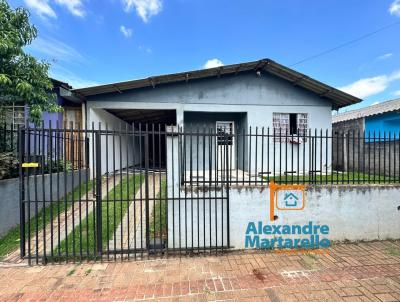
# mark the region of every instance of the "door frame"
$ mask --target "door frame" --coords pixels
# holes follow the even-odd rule
[[[229,157],[228,155],[229,161],[229,170],[233,170],[236,169],[236,142],[237,144],[235,134],[236,134],[235,129],[235,121],[230,120],[228,121],[223,121],[219,120],[215,122],[216,132],[216,146],[217,150],[218,162],[217,170],[220,171],[224,171],[226,170],[222,168],[226,166],[227,165],[220,166],[221,161],[220,154],[223,153],[223,150],[219,151],[220,148],[218,144],[218,124],[221,123],[227,124],[228,123],[232,124],[232,130],[230,134],[231,136],[232,134],[232,144],[228,147]]]

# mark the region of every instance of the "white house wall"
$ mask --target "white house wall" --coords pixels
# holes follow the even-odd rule
[[[139,157],[137,138],[135,144],[136,152],[133,152],[134,149],[133,136],[129,133],[132,129],[131,125],[116,117],[103,109],[95,109],[91,108],[89,111],[88,128],[90,131],[93,125],[93,129],[98,130],[100,125],[100,130],[105,130],[107,125],[109,131],[119,131],[113,135],[108,135],[108,139],[105,134],[101,134],[101,170],[102,174],[124,168],[133,164],[134,154],[136,163],[140,161]],[[93,144],[95,140],[94,138],[89,140],[90,144],[90,167],[94,167],[93,156],[92,157]],[[127,129],[128,131],[128,135],[124,135]]]

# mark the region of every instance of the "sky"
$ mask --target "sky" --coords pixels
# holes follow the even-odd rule
[[[31,12],[31,21],[38,29],[38,38],[25,50],[36,57],[51,63],[50,75],[77,88],[170,73],[206,68],[268,58],[363,99],[363,103],[340,109],[345,111],[400,97],[400,0],[229,0],[8,0],[12,7],[24,6]]]

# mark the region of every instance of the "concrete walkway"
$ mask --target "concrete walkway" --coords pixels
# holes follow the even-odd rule
[[[134,250],[135,248],[139,249],[146,248],[146,232],[145,219],[146,215],[145,210],[146,210],[145,203],[145,183],[144,179],[140,188],[136,193],[135,198],[131,202],[129,208],[116,231],[116,237],[109,241],[110,252],[114,250],[114,243],[117,250],[126,249]],[[148,177],[149,191],[149,198],[152,199],[157,198],[160,192],[160,181],[161,177],[160,173],[150,173]],[[152,217],[154,205],[153,201],[149,201],[149,217]],[[122,239],[121,236],[121,229],[122,231]],[[129,237],[129,243],[127,242]]]
[[[354,244],[339,244],[329,249],[329,254],[281,254],[271,251],[246,251],[231,253],[219,256],[214,255],[141,261],[112,262],[24,267],[1,267],[0,272],[0,301],[227,301],[377,301],[400,301],[400,241],[384,241]]]

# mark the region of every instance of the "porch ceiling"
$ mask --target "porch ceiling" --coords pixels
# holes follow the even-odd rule
[[[106,109],[107,111],[128,123],[148,123],[172,125],[176,124],[176,110],[152,110],[130,109]]]

